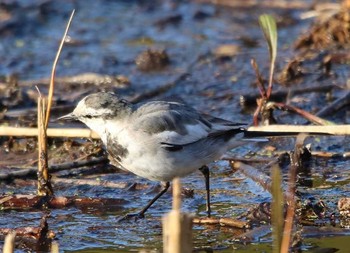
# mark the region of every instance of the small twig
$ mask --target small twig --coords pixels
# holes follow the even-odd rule
[[[288,253],[292,234],[294,216],[295,214],[295,200],[296,184],[298,168],[300,157],[300,149],[303,145],[306,135],[302,134],[297,137],[294,151],[291,157],[291,166],[289,174],[288,187],[288,194],[286,200],[287,204],[287,208],[284,226],[284,228],[281,246],[281,252]]]
[[[48,104],[46,113],[45,128],[47,128],[49,120],[51,107],[52,105],[52,101],[54,89],[54,83],[56,68],[57,63],[64,44],[65,40],[66,37],[72,20],[75,12],[75,10],[73,10],[70,17],[68,22],[63,36],[60,43],[55,59],[53,65],[51,75],[49,91],[48,96]]]
[[[269,102],[266,106],[268,108],[277,108],[283,110],[287,110],[298,114],[311,122],[312,122],[319,125],[334,125],[334,123],[330,121],[323,119],[312,114],[308,112],[294,106],[289,105],[282,103],[273,102]]]
[[[261,75],[257,64],[255,58],[251,59],[251,65],[255,72],[257,79],[257,86],[258,86],[261,98],[267,98],[267,93],[265,88],[264,81]]]
[[[194,224],[203,225],[216,225],[233,227],[238,228],[249,228],[249,222],[245,221],[238,220],[230,218],[212,218],[207,217],[203,218],[194,218],[193,221]]]
[[[262,108],[263,108],[265,103],[266,103],[266,99],[262,98],[261,99],[257,99],[256,101],[257,103],[257,107],[253,115],[253,122],[254,126],[258,126],[259,124],[259,117],[258,119],[260,112],[261,114]]]
[[[253,115],[253,122],[254,126],[258,126],[259,120],[258,118],[260,113],[262,110],[262,109],[266,103],[267,99],[267,93],[265,88],[264,81],[261,75],[256,62],[255,59],[251,59],[251,64],[256,74],[257,80],[257,84],[260,94],[261,98],[257,99],[256,98],[257,107]]]

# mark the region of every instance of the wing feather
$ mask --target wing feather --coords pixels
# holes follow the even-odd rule
[[[183,103],[163,101],[155,101],[139,106],[134,113],[133,124],[133,130],[138,131],[143,131],[151,135],[159,141],[166,149],[179,150],[181,147],[198,141],[209,136],[221,135],[233,130],[242,131],[242,128],[233,122],[205,115],[199,113],[189,106]]]

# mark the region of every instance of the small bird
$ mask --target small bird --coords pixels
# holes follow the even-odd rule
[[[133,104],[123,99],[116,94],[105,92],[99,92],[85,97],[77,105],[73,112],[58,119],[80,120],[99,135],[109,155],[111,163],[144,178],[162,183],[163,189],[139,212],[135,214],[129,214],[128,217],[144,218],[144,214],[151,205],[168,190],[171,180],[176,177],[183,177],[199,169],[205,177],[206,193],[206,210],[209,217],[211,212],[210,201],[209,168],[205,165],[219,159],[227,151],[244,144],[249,140],[245,138],[246,130],[243,125],[200,113],[184,103],[172,101],[154,101],[137,104]]]

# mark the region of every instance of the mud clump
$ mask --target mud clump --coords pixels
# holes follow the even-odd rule
[[[160,70],[164,68],[169,65],[170,61],[169,57],[165,50],[153,50],[149,49],[145,51],[138,55],[135,61],[136,65],[139,70],[147,72],[148,71],[153,71]]]

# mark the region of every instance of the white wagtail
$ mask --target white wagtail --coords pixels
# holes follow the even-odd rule
[[[209,170],[206,165],[218,159],[227,151],[243,144],[250,139],[245,139],[246,129],[241,125],[225,120],[200,113],[184,103],[167,101],[153,101],[134,105],[112,93],[100,92],[86,96],[80,101],[73,112],[60,118],[78,120],[84,123],[98,134],[102,140],[110,157],[111,163],[144,178],[162,183],[163,189],[139,212],[130,216],[144,217],[144,214],[151,205],[168,190],[171,180],[176,177],[183,177],[199,169],[203,174],[205,178],[208,217],[210,214]]]

